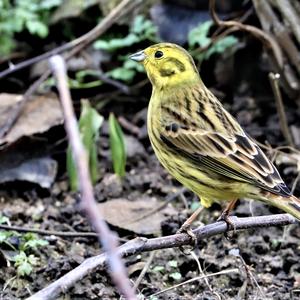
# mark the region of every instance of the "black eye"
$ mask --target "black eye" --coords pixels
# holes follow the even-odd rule
[[[163,52],[158,50],[159,51],[154,52],[156,53],[154,54],[155,58],[159,58],[163,57]]]

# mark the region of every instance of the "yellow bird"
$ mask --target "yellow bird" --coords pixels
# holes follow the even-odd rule
[[[238,198],[248,198],[258,200],[277,207],[289,213],[300,220],[300,200],[292,195],[290,191],[280,176],[276,168],[251,137],[248,136],[235,119],[206,87],[202,81],[192,58],[188,52],[180,46],[169,43],[161,43],[149,47],[130,56],[130,58],[143,64],[153,87],[148,112],[148,131],[150,140],[156,155],[163,166],[180,182],[199,196],[204,207],[209,207],[213,202],[228,201],[227,207],[221,216],[230,223],[228,215]],[[185,232],[197,215],[193,215],[184,225]]]

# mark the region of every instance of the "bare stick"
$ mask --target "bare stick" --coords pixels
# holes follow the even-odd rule
[[[209,274],[205,275],[198,276],[194,278],[190,279],[186,281],[173,286],[160,291],[155,293],[151,295],[152,297],[155,296],[162,294],[166,292],[182,286],[193,282],[196,281],[198,281],[209,277],[213,277],[221,275],[224,275],[232,273],[239,273],[239,269],[235,268],[234,269],[224,270],[223,270],[219,272]]]
[[[40,299],[56,299],[61,293],[65,292],[85,276],[97,268],[104,265],[108,259],[105,253],[97,256],[89,258],[80,265],[51,284],[47,287],[33,295],[27,300]],[[125,257],[136,255],[143,252],[152,251],[160,249],[173,248],[191,244],[194,245],[194,243],[187,234],[178,234],[169,236],[150,239],[142,238],[137,238],[126,243],[119,247],[118,253],[122,256]],[[296,219],[288,214],[280,214],[275,215],[243,218],[231,217],[230,218],[234,225],[235,230],[249,229],[274,226],[282,226],[296,223]],[[196,236],[198,242],[203,239],[227,232],[227,224],[223,220],[209,225],[199,227],[192,231]]]
[[[124,267],[117,250],[117,239],[116,234],[110,231],[107,224],[104,220],[94,198],[93,188],[90,179],[87,155],[81,140],[77,122],[74,112],[71,99],[70,92],[68,88],[67,77],[65,63],[61,56],[55,56],[50,59],[50,63],[57,81],[57,85],[59,92],[64,115],[66,130],[76,165],[78,177],[80,185],[81,197],[81,204],[94,228],[99,235],[99,239],[107,255],[110,272],[113,280],[120,292],[127,299],[137,299],[134,293]]]
[[[0,224],[0,229],[2,229],[20,232],[29,232],[36,233],[41,235],[45,235],[52,236],[50,235],[61,237],[82,237],[93,238],[98,237],[98,234],[94,232],[79,232],[73,231],[75,232],[69,231],[61,231],[45,230],[41,229],[29,228],[19,226],[15,226],[7,225]]]
[[[215,0],[210,0],[209,3],[209,8],[211,16],[215,24],[222,27],[230,27],[228,28],[234,27],[239,29],[240,30],[245,31],[251,34],[257,38],[263,43],[265,47],[271,50],[279,69],[282,69],[283,65],[283,61],[282,52],[280,48],[273,38],[255,26],[242,24],[241,22],[232,20],[228,21],[222,21],[218,16],[215,11]]]
[[[277,73],[275,74],[271,72],[269,74],[269,78],[273,92],[275,99],[276,106],[279,118],[279,119],[281,130],[286,140],[291,147],[295,146],[288,126],[287,119],[283,103],[279,85],[280,74]]]
[[[137,290],[139,285],[147,272],[150,267],[151,264],[155,256],[156,252],[157,251],[152,251],[154,252],[151,252],[149,257],[145,265],[134,284],[134,289]]]
[[[35,63],[48,58],[52,56],[69,50],[79,45],[82,45],[79,51],[94,40],[111,26],[116,20],[125,15],[134,8],[133,7],[143,2],[140,0],[124,0],[115,8],[95,27],[90,31],[76,39],[72,41],[54,49],[43,54],[20,63],[15,65],[12,65],[7,69],[1,72],[0,73],[0,79],[12,73],[27,67]]]

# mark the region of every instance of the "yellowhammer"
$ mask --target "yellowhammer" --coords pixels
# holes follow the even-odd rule
[[[259,147],[244,131],[238,123],[211,92],[207,89],[202,81],[192,58],[187,51],[177,45],[169,43],[159,43],[134,54],[130,58],[143,64],[153,87],[148,113],[148,133],[154,150],[160,162],[176,179],[199,196],[204,207],[208,207],[215,201],[230,201],[222,215],[227,218],[229,212],[233,207],[238,198],[247,198],[259,200],[277,207],[289,213],[300,220],[300,200],[293,196],[288,188],[281,178],[276,168],[268,159]],[[195,216],[188,221],[194,220]]]

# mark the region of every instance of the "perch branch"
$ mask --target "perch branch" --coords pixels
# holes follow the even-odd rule
[[[83,263],[45,288],[28,298],[28,300],[45,299],[56,299],[60,294],[65,292],[85,276],[92,272],[95,269],[103,265],[107,262],[107,258],[106,254],[100,254],[100,255],[86,259]],[[142,253],[143,252],[152,251],[160,249],[173,248],[191,244],[194,245],[189,236],[185,234],[176,234],[174,235],[150,239],[142,238],[137,238],[126,243],[119,247],[118,252],[122,257],[126,257]],[[274,226],[282,226],[296,223],[296,219],[288,214],[279,214],[277,215],[263,216],[243,218],[231,217],[231,220],[234,226],[235,230],[250,229]],[[196,236],[198,242],[209,237],[227,232],[227,225],[223,220],[209,225],[199,227],[192,231]]]
[[[50,64],[56,79],[65,121],[65,127],[76,165],[78,180],[80,184],[81,200],[81,204],[87,215],[91,224],[95,229],[99,236],[99,238],[108,258],[108,264],[110,268],[110,273],[113,280],[120,292],[127,299],[132,300],[137,299],[132,288],[124,266],[118,253],[117,248],[117,238],[116,234],[111,232],[107,224],[104,220],[100,210],[96,203],[94,196],[93,189],[89,173],[87,154],[81,141],[80,134],[72,103],[70,92],[67,81],[67,75],[65,63],[61,56],[55,56],[50,59]]]

